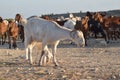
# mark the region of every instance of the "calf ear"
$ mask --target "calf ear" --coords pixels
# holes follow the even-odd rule
[[[70,36],[74,39],[75,39],[76,32],[74,31],[76,30],[70,32]]]

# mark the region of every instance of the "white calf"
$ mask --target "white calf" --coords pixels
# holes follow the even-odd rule
[[[29,56],[26,58],[30,59],[30,63],[32,64],[32,50],[33,46],[32,43],[33,41],[42,42],[42,52],[39,63],[40,65],[44,65],[42,64],[43,58],[45,61],[46,57],[44,59],[44,55],[46,54],[48,55],[50,53],[47,46],[49,45],[47,44],[51,45],[53,58],[53,61],[56,67],[59,64],[57,63],[55,54],[56,52],[57,46],[60,40],[66,39],[70,39],[74,40],[77,45],[80,46],[84,46],[85,42],[83,35],[84,34],[80,31],[73,30],[73,31],[70,29],[68,29],[59,25],[55,22],[54,21],[50,21],[39,18],[29,18],[31,19],[27,20],[27,22],[21,20],[20,22],[23,24],[26,24],[24,25],[25,39],[25,46],[27,53],[26,53],[27,55],[25,56]]]

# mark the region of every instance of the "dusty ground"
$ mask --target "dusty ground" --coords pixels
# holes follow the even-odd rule
[[[111,43],[106,46],[102,43],[100,41],[102,40],[95,40],[91,39],[87,42],[89,42],[88,47],[82,48],[77,48],[73,45],[60,45],[58,46],[57,55],[57,59],[60,65],[59,67],[54,67],[53,63],[48,64],[47,66],[41,67],[40,67],[36,65],[29,65],[27,61],[25,61],[25,53],[23,43],[18,43],[19,50],[9,49],[7,49],[7,44],[3,46],[0,46],[0,80],[120,80],[120,40],[116,41],[112,41]],[[36,53],[36,47],[34,51],[34,60],[38,62],[39,54]]]

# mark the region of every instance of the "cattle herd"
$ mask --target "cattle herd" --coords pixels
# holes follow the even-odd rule
[[[22,41],[20,42],[25,42],[26,54],[26,59],[30,60],[30,64],[33,64],[32,59],[32,49],[35,45],[36,42],[42,42],[42,52],[39,64],[40,65],[46,64],[46,62],[48,62],[51,57],[53,57],[53,61],[55,64],[56,67],[58,64],[56,60],[55,54],[56,52],[56,48],[59,42],[59,40],[68,39],[75,41],[78,46],[90,46],[88,45],[87,44],[87,39],[92,37],[93,38],[103,38],[107,44],[109,44],[111,40],[115,40],[120,39],[120,17],[116,16],[108,16],[99,12],[91,13],[92,12],[87,12],[85,16],[81,17],[77,17],[71,14],[70,14],[69,18],[60,18],[58,19],[52,18],[48,16],[40,16],[42,17],[36,16],[32,16],[24,20],[20,14],[16,14],[15,17],[15,19],[9,21],[5,20],[1,17],[0,18],[0,38],[1,36],[0,44],[3,45],[5,44],[3,43],[7,43],[9,44],[9,48],[17,48],[17,40],[19,39]],[[52,48],[52,54],[48,49],[48,44],[51,44]],[[10,40],[12,39],[13,41]],[[12,47],[11,45],[12,43]]]

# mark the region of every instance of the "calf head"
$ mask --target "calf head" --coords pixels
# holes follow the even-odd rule
[[[74,30],[72,31],[71,31],[70,35],[72,39],[77,45],[78,47],[82,47],[80,46],[84,47],[85,45],[85,41],[84,36],[82,31]]]

